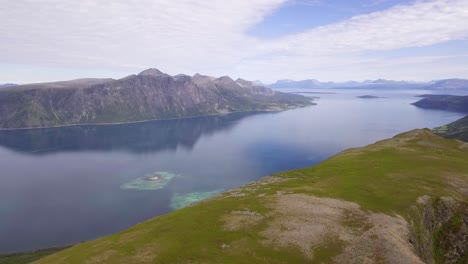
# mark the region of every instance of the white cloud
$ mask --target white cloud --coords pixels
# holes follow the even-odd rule
[[[318,77],[324,79],[358,79],[393,76],[397,76],[399,69],[381,67],[379,73],[367,62],[376,59],[361,54],[367,51],[385,51],[411,47],[421,47],[458,39],[465,39],[468,35],[468,0],[447,0],[419,1],[370,14],[357,16],[345,21],[312,29],[306,32],[272,40],[258,39],[245,33],[252,27],[285,3],[285,0],[258,0],[232,1],[210,0],[201,1],[193,0],[164,1],[144,0],[84,0],[80,1],[62,0],[0,0],[0,24],[2,28],[0,35],[0,64],[46,64],[55,66],[109,68],[133,72],[148,67],[157,67],[172,74],[201,72],[216,75],[226,74],[270,81],[279,78],[303,78]],[[402,76],[418,78],[418,72],[413,76],[406,76],[403,64],[400,68]],[[367,65],[372,69],[360,68],[353,68],[357,65]],[[376,64],[382,65],[383,61],[375,61]],[[423,61],[413,65],[424,65]]]

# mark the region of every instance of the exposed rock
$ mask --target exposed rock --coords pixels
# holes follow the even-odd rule
[[[418,198],[418,206],[413,206],[411,214],[411,234],[410,241],[414,246],[417,253],[426,263],[466,263],[468,260],[468,205],[457,201],[450,197],[436,198],[432,198],[426,196]]]
[[[281,248],[285,248],[293,246],[299,248],[302,253],[314,262],[314,255],[329,245],[343,249],[340,254],[334,257],[334,263],[422,263],[414,253],[408,239],[408,224],[402,217],[362,211],[359,205],[351,202],[334,199],[295,194],[278,196],[276,203],[272,205],[274,211],[269,217],[273,219],[262,233],[265,238],[265,245]]]

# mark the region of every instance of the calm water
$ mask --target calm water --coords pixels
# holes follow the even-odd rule
[[[414,96],[418,91],[383,92],[330,90],[337,94],[307,94],[311,96],[319,96],[318,105],[279,113],[240,114],[112,126],[89,126],[54,129],[11,131],[0,132],[0,252],[27,250],[74,243],[91,239],[118,231],[137,223],[172,210],[171,203],[177,195],[228,189],[238,186],[276,172],[313,165],[346,148],[361,146],[414,128],[433,127],[451,122],[463,116],[457,113],[419,109],[409,104],[418,100]],[[162,171],[178,174],[163,189],[146,191],[121,189],[122,184],[156,171]],[[359,99],[354,96],[372,94],[387,97],[379,99]]]

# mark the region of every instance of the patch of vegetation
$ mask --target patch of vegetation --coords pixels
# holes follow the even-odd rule
[[[433,247],[436,263],[468,263],[468,251],[467,247],[468,243],[468,223],[465,223],[466,219],[468,216],[468,204],[462,204],[457,207],[451,216],[449,216],[447,221],[439,223],[439,227],[435,231],[433,235],[434,239],[434,243]]]
[[[7,254],[0,254],[0,264],[28,264],[40,259],[44,257],[60,251],[68,247],[59,247],[57,248],[52,248],[34,251],[28,252],[15,253]]]
[[[339,254],[342,249],[346,244],[345,242],[341,240],[337,237],[330,237],[326,239],[325,238],[324,242],[314,249],[313,250],[313,254],[314,260],[318,263],[328,263],[332,262],[333,258]]]
[[[465,117],[458,120],[447,125],[446,125],[432,129],[434,130],[432,131],[438,135],[448,138],[463,140],[463,141],[468,142],[468,116],[465,116]]]

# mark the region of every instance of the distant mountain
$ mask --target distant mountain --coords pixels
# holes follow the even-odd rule
[[[0,84],[0,88],[5,88],[17,86],[17,84],[7,83],[3,84]]]
[[[286,80],[279,80],[272,84],[268,85],[267,86],[267,87],[272,88],[321,88],[321,83],[316,80],[306,80],[296,81],[290,80],[284,79]]]
[[[376,80],[368,80],[361,82],[354,81],[340,82],[321,82],[317,80],[313,79],[298,81],[290,80],[279,80],[272,84],[268,85],[268,87],[276,89],[279,88],[298,88],[302,89],[337,88],[343,88],[366,89],[414,89],[423,87],[428,85],[428,83],[420,83],[401,81],[396,81],[380,79]]]
[[[15,85],[5,88],[11,88],[7,90],[14,91],[20,91],[40,89],[67,89],[84,88],[92,86],[97,84],[101,84],[115,80],[113,79],[83,78],[84,79],[79,79],[67,81],[50,82],[42,83],[37,83],[21,85]],[[1,91],[7,91],[6,90]]]
[[[466,113],[468,113],[468,96],[443,95],[422,95],[418,97],[426,97],[412,104],[415,106],[428,109],[434,109],[452,111]]]
[[[433,82],[429,85],[423,87],[424,89],[433,90],[468,90],[468,80],[462,79],[445,79],[447,80],[442,80]]]
[[[148,69],[136,75],[131,75],[120,80],[108,79],[83,79],[61,82],[30,84],[0,90],[0,128],[25,128],[58,126],[80,124],[100,124],[134,122],[148,120],[177,118],[245,111],[276,111],[301,106],[312,105],[311,99],[300,95],[275,92],[270,89],[242,79],[235,81],[226,76],[218,78],[197,74],[193,77],[185,75],[170,76],[156,69]]]
[[[438,135],[448,138],[463,140],[463,141],[468,142],[468,116],[465,116],[465,117],[458,120],[447,125],[446,125],[432,129],[434,130],[432,131]]]

